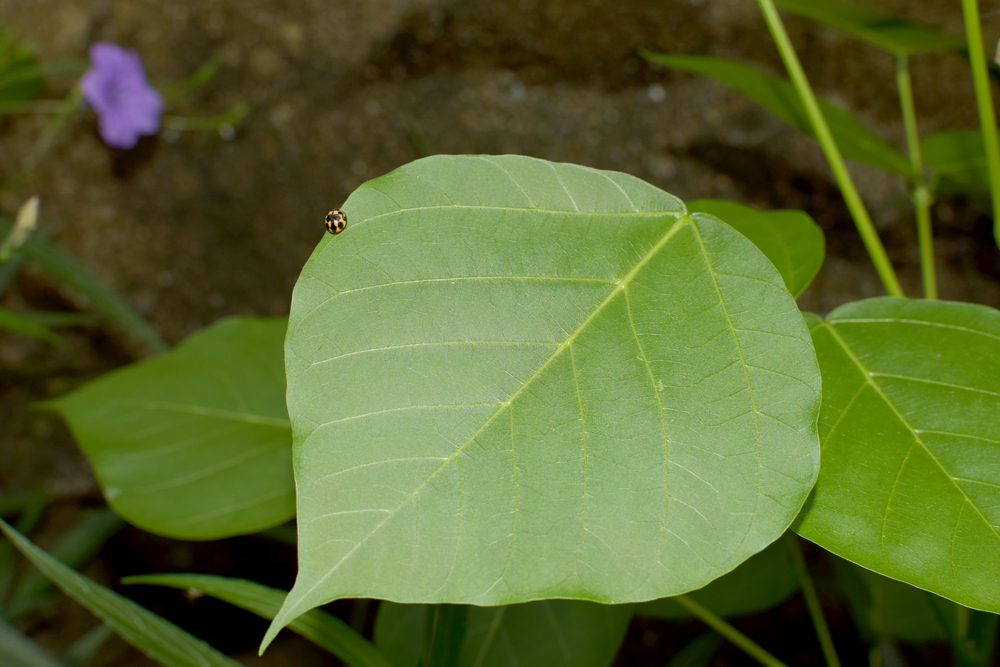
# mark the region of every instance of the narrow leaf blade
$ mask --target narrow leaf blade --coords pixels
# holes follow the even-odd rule
[[[294,485],[291,466],[291,435],[284,398],[284,378],[281,351],[285,328],[284,318],[229,318],[196,333],[169,352],[106,375],[64,397],[46,403],[64,416],[85,455],[89,458],[110,506],[127,521],[152,532],[183,539],[211,539],[253,532],[281,524],[294,516]]]
[[[802,320],[778,272],[751,242],[717,219],[699,212],[689,217],[674,197],[627,175],[519,157],[435,157],[420,160],[359,188],[343,206],[351,222],[343,233],[325,238],[304,269],[294,294],[285,354],[296,459],[300,573],[266,640],[297,614],[338,597],[358,597],[489,605],[556,597],[619,603],[657,598],[701,587],[775,540],[793,518],[818,469],[815,429],[820,379]]]
[[[239,667],[240,663],[230,659],[167,621],[66,566],[37,547],[0,519],[0,530],[28,560],[54,582],[64,592],[100,618],[125,640],[165,667]]]
[[[251,581],[198,574],[162,574],[126,577],[121,582],[127,584],[149,584],[196,590],[234,605],[267,619],[272,619],[280,608],[287,593]],[[351,667],[392,667],[386,658],[370,643],[348,625],[335,616],[320,610],[311,610],[290,623],[288,628],[331,653]]]
[[[870,6],[839,0],[775,0],[776,5],[795,14],[824,23],[884,49],[896,55],[905,55],[924,52],[961,51],[966,48],[965,40],[961,37],[941,30],[935,27],[904,20]]]
[[[16,628],[0,618],[0,663],[6,667],[61,667],[60,663],[42,649],[38,644]]]
[[[786,122],[809,136],[814,136],[808,116],[794,88],[788,81],[739,63],[718,58],[703,56],[660,54],[643,51],[642,56],[651,62],[708,75],[725,84],[742,92]],[[826,101],[819,100],[820,107],[836,142],[844,157],[870,164],[903,176],[911,175],[911,167],[906,157],[887,143],[850,113]]]
[[[1000,567],[1000,469],[996,452],[1000,437],[1000,312],[986,306],[940,301],[881,298],[855,302],[834,310],[825,321],[813,322],[812,331],[823,375],[824,395],[820,423],[824,463],[814,492],[794,528],[800,535],[861,566],[976,609],[1000,612],[1000,589],[995,582]]]

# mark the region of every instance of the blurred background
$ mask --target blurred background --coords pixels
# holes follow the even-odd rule
[[[251,110],[232,132],[165,130],[128,151],[110,149],[100,140],[93,112],[76,113],[58,135],[33,179],[0,191],[0,210],[10,217],[29,195],[41,196],[40,226],[144,316],[170,345],[225,315],[285,316],[297,274],[324,232],[323,217],[362,183],[422,156],[438,153],[515,153],[631,173],[685,200],[704,197],[724,198],[766,208],[800,208],[810,213],[826,233],[827,259],[816,281],[800,299],[801,308],[823,313],[847,301],[883,293],[818,146],[743,96],[706,77],[651,65],[638,56],[638,49],[726,57],[785,75],[755,2],[751,0],[154,0],[0,0],[0,27],[35,44],[39,62],[86,58],[89,44],[103,39],[139,51],[151,83],[161,88],[183,79],[210,60],[220,66],[217,75],[167,111],[195,117],[219,113],[245,101]],[[54,533],[70,523],[81,505],[101,502],[98,487],[61,420],[29,406],[150,353],[142,343],[111,324],[67,331],[62,349],[0,329],[0,490],[43,489],[58,502],[44,526]],[[786,15],[786,25],[816,91],[850,109],[899,149],[905,149],[891,55],[814,23]],[[989,219],[963,200],[941,200],[933,208],[941,297],[1000,306],[1000,265]],[[911,58],[920,133],[978,126],[968,64],[959,54],[930,54]],[[912,212],[903,182],[873,168],[853,163],[852,171],[908,294],[920,295],[919,261]],[[151,569],[159,557],[224,571],[247,546],[183,545],[126,531],[111,541],[103,568],[127,556],[139,562],[115,569],[115,576]],[[0,307],[81,310],[81,298],[28,268],[0,298]],[[0,182],[16,175],[48,120],[38,115],[0,115]],[[942,0],[865,0],[894,14],[963,34],[959,3]],[[273,578],[273,562],[294,569],[294,554],[256,543],[264,554],[259,580],[280,586],[291,582]],[[88,614],[65,602],[47,618],[55,638],[71,624],[93,624]],[[985,42],[1000,39],[1000,1],[981,0]],[[76,82],[76,76],[48,76],[44,98],[62,99]],[[321,657],[282,657],[280,644],[269,653],[271,664],[326,664]],[[247,646],[222,638],[222,650],[248,650],[260,634],[255,623]],[[122,656],[100,664],[146,664],[122,646]]]

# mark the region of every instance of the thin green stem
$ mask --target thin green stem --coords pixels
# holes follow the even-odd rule
[[[801,589],[828,666],[833,667],[840,667],[840,662],[835,649],[832,638],[821,607],[799,543],[798,538],[792,538],[788,543],[794,564],[799,576]]]
[[[899,282],[867,211],[848,172],[841,155],[819,106],[772,0],[757,0],[774,41],[799,96],[805,107],[816,136],[821,146],[871,259],[888,294],[892,296],[904,296]]]
[[[997,126],[984,52],[977,0],[961,0],[965,22],[967,45],[971,68],[986,157],[988,176],[991,194],[994,225],[995,242],[1000,246],[1000,149],[998,145]]]
[[[687,609],[694,615],[760,663],[766,667],[788,667],[724,620],[686,595],[678,595],[671,598]]]
[[[923,180],[923,164],[908,62],[908,54],[900,53],[897,58],[896,78],[912,171],[912,191],[911,196],[915,207],[921,262],[922,283],[925,298],[934,299],[938,297],[930,211],[931,193]]]

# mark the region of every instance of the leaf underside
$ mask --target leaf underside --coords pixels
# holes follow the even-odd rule
[[[824,321],[812,316],[810,324],[823,375],[824,393],[820,422],[823,466],[814,492],[794,528],[802,536],[859,565],[977,609],[1000,612],[1000,591],[996,574],[1000,569],[1000,412],[1000,311],[974,304],[881,297],[853,303],[834,310]]]
[[[615,603],[653,599],[701,587],[776,539],[795,516],[818,471],[816,420],[820,389],[815,358],[801,316],[776,270],[750,242],[713,216],[687,213],[679,199],[627,175],[520,157],[440,156],[420,160],[362,186],[342,206],[350,221],[343,234],[325,237],[304,269],[294,293],[286,349],[289,413],[292,419],[297,489],[300,573],[266,640],[303,610],[343,597],[496,605],[556,597]]]

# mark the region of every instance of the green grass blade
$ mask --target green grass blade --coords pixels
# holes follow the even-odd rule
[[[207,575],[189,574],[134,575],[121,580],[126,584],[149,584],[196,590],[254,613],[266,619],[272,619],[280,607],[287,593],[251,581]],[[334,655],[351,667],[393,667],[382,653],[348,625],[335,616],[320,610],[313,610],[299,617],[287,627]]]
[[[26,258],[36,263],[50,275],[64,283],[88,299],[91,306],[122,326],[139,339],[145,342],[156,352],[166,351],[169,347],[156,330],[121,298],[118,294],[81,264],[78,260],[65,250],[51,243],[35,239],[24,246],[23,250]]]
[[[108,509],[101,509],[89,513],[76,525],[58,539],[48,553],[70,567],[77,569],[90,560],[121,527],[124,522]],[[52,583],[37,570],[30,570],[20,579],[4,612],[4,616],[9,620],[17,619],[47,601],[52,591]]]
[[[107,285],[69,253],[36,233],[32,238],[28,239],[15,255],[7,263],[0,263],[0,275],[3,275],[3,267],[20,259],[29,260],[38,265],[50,275],[64,283],[86,298],[91,306],[122,326],[139,339],[145,341],[155,352],[162,352],[169,348],[158,332]],[[6,236],[14,225],[8,220],[0,216],[0,236]]]
[[[0,529],[19,551],[62,590],[105,622],[126,641],[166,667],[239,667],[239,663],[227,657],[164,619],[68,567],[37,547],[5,522],[0,521]]]
[[[4,667],[61,667],[60,663],[50,656],[35,642],[14,627],[0,619],[0,664]]]
[[[0,328],[5,328],[21,332],[36,338],[55,345],[59,345],[63,344],[63,340],[46,326],[33,319],[27,317],[22,314],[14,313],[6,309],[0,308]]]
[[[63,654],[60,659],[62,667],[86,667],[114,632],[107,625],[102,623],[86,633],[75,641],[70,646]]]
[[[907,21],[872,7],[839,0],[774,0],[777,6],[794,14],[820,22],[845,32],[897,55],[905,55],[917,53],[964,50],[965,42],[961,37],[941,30],[933,26]]]

